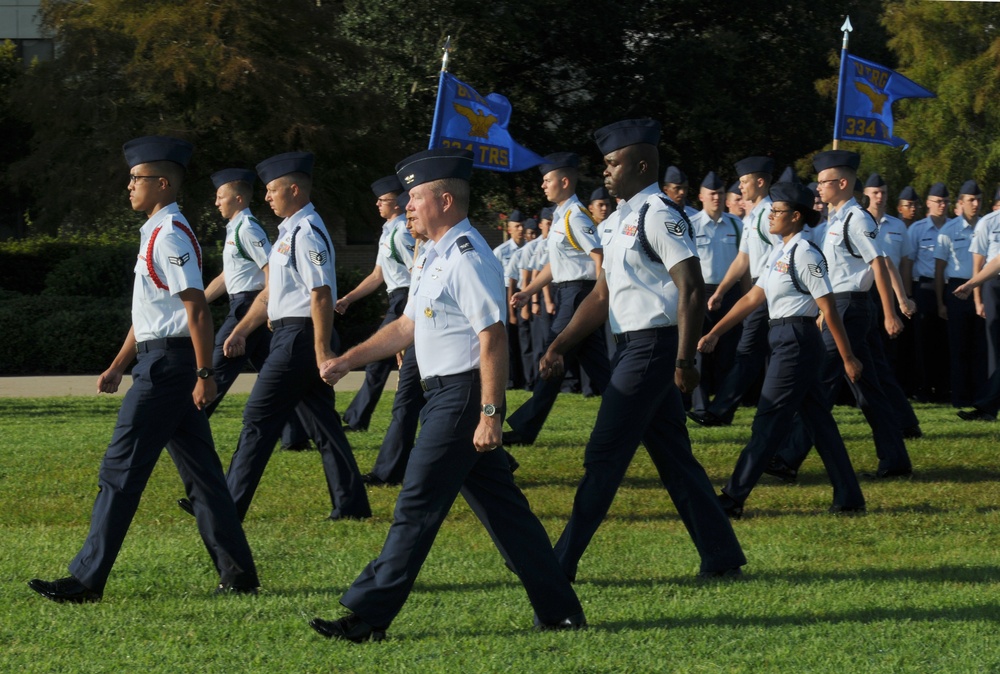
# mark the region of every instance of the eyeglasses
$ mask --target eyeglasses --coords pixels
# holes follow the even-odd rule
[[[842,178],[839,178],[835,179],[830,179],[818,181],[817,185],[820,186],[829,183],[839,182],[841,180],[845,180]]]
[[[947,199],[937,199],[937,200],[928,198],[927,201],[929,204],[938,205],[947,205],[950,201]]]
[[[393,203],[397,201],[396,197],[385,198],[379,197],[381,198],[377,198],[376,202],[380,204],[388,204]]]
[[[129,179],[129,184],[131,185],[139,180],[146,179],[155,179],[166,178],[165,176],[153,175],[134,175],[130,174]]]
[[[780,214],[789,213],[794,211],[794,209],[778,209],[772,208],[769,213],[769,218],[776,214]]]

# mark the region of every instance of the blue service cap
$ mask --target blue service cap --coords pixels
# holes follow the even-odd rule
[[[296,151],[279,154],[264,160],[255,166],[257,173],[265,186],[277,178],[293,173],[301,173],[311,176],[315,158],[311,152]]]
[[[399,192],[403,191],[403,188],[398,177],[394,174],[380,178],[371,184],[371,189],[376,197],[380,197],[385,194]]]
[[[878,172],[870,174],[864,185],[865,188],[869,188],[886,187],[886,183],[880,174]]]
[[[139,164],[162,161],[171,161],[186,169],[192,155],[194,147],[190,142],[167,136],[146,136],[130,140],[123,145],[123,151],[127,163],[130,169]]]
[[[814,200],[819,197],[818,190],[818,182],[810,182],[806,187],[812,192],[814,196]]]
[[[245,182],[251,185],[255,183],[257,176],[255,172],[250,170],[244,169],[231,168],[222,170],[212,174],[211,179],[216,189],[228,183],[238,181]]]
[[[647,119],[632,119],[619,121],[605,126],[597,130],[592,134],[602,155],[606,155],[624,147],[636,144],[647,144],[656,145],[660,140],[661,125],[657,120]]]
[[[592,191],[588,202],[593,202],[599,200],[610,200],[611,196],[606,187],[601,186]]]
[[[674,165],[670,165],[666,170],[664,175],[663,184],[671,184],[682,185],[688,183],[688,179],[685,173],[681,169]]]
[[[739,186],[739,182],[737,181],[731,185],[727,191],[728,192],[742,197],[742,193]]]
[[[538,230],[539,228],[537,221],[533,218],[528,217],[523,223],[523,230]]]
[[[811,211],[814,206],[815,197],[813,192],[807,187],[799,183],[786,181],[776,183],[770,187],[769,195],[774,202],[784,202],[792,204],[806,211]]]
[[[416,153],[399,162],[396,166],[396,172],[402,186],[407,190],[425,183],[443,179],[458,179],[468,181],[471,176],[473,165],[473,153],[468,150],[445,148],[435,148]]]
[[[898,197],[898,200],[917,201],[920,199],[915,189],[911,186],[908,185],[903,188]]]
[[[539,220],[547,220],[551,221],[553,217],[554,211],[553,207],[546,207],[541,210],[539,216]]]
[[[933,184],[928,192],[928,197],[937,197],[945,199],[949,197],[948,191],[946,185],[942,182],[937,182]]]
[[[397,206],[401,209],[405,209],[410,200],[409,193],[404,191],[398,195],[396,200]]]
[[[864,186],[860,179],[856,177],[853,189],[854,193],[863,193]]]
[[[519,209],[515,208],[511,212],[507,217],[507,222],[524,222],[524,217],[522,213]]]
[[[774,162],[772,158],[760,156],[751,156],[738,161],[734,165],[735,170],[738,177],[754,173],[764,173],[769,175],[773,174],[774,168]]]
[[[792,166],[787,166],[778,178],[777,183],[785,182],[796,183],[800,182]]]
[[[576,153],[568,152],[558,152],[547,155],[543,158],[544,162],[538,166],[540,172],[543,176],[554,170],[566,168],[575,168],[579,166],[580,158]]]
[[[860,164],[861,158],[859,154],[851,151],[839,150],[831,150],[819,153],[813,157],[813,165],[816,172],[818,173],[824,170],[837,167],[845,167],[853,170],[857,170]]]
[[[713,191],[723,189],[724,184],[714,171],[710,171],[701,182],[700,187]]]
[[[968,180],[964,182],[959,191],[959,196],[964,195],[980,196],[983,194],[981,189],[975,180]]]

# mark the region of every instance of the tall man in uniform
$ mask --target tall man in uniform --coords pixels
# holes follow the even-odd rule
[[[323,377],[332,385],[357,365],[389,355],[414,344],[427,400],[422,416],[422,430],[411,455],[386,542],[378,558],[369,564],[340,600],[352,613],[337,620],[315,619],[309,624],[323,636],[357,642],[381,640],[408,596],[437,533],[459,492],[463,495],[525,587],[540,629],[574,629],[586,625],[581,605],[556,562],[546,532],[515,485],[504,452],[495,450],[501,442],[507,350],[504,320],[507,310],[501,266],[467,218],[472,152],[436,148],[412,155],[397,166],[398,177],[409,190],[408,214],[431,241],[417,262],[405,314],[362,344],[322,365]]]
[[[556,315],[552,318],[551,333],[552,339],[566,327],[580,303],[594,287],[603,257],[597,227],[575,193],[578,176],[579,157],[575,153],[561,152],[548,155],[539,167],[542,177],[542,188],[548,200],[556,204],[548,240],[549,264],[528,287],[513,296],[512,306],[521,306],[551,282],[556,289]],[[561,388],[563,376],[538,380],[531,398],[506,420],[512,431],[504,433],[504,445],[534,444]],[[594,331],[568,354],[571,363],[578,362],[587,373],[598,392],[602,394],[609,380],[610,371],[604,327],[596,326]]]
[[[973,293],[973,299],[977,315],[985,319],[987,358],[987,376],[992,377],[1000,364],[1000,277],[995,277],[981,285],[977,285]],[[978,224],[969,250],[972,254],[974,274],[978,274],[987,264],[1000,254],[1000,212],[996,208],[983,218]]]
[[[539,235],[539,227],[535,219],[528,217],[523,223],[525,243],[511,255],[505,270],[505,278],[510,295],[526,287],[530,282],[532,259],[535,249],[534,243]],[[537,380],[537,360],[540,355],[534,352],[534,341],[532,337],[533,324],[530,304],[518,309],[518,337],[521,368],[526,390],[532,390]]]
[[[130,170],[129,197],[132,208],[148,217],[140,232],[140,244],[132,302],[132,325],[115,360],[97,380],[98,392],[116,393],[126,367],[139,355],[132,373],[134,383],[124,397],[112,438],[102,462],[88,536],[83,547],[68,567],[71,576],[53,581],[31,580],[29,587],[55,602],[80,603],[99,601],[145,487],[164,446],[176,464],[186,490],[196,504],[194,511],[201,537],[221,577],[216,593],[255,594],[259,583],[251,553],[216,454],[208,421],[201,410],[215,398],[216,388],[211,367],[213,328],[201,277],[201,248],[175,201],[194,147],[183,140],[153,135],[128,141],[123,149]]]
[[[781,238],[770,234],[768,220],[772,202],[769,196],[774,163],[770,157],[750,156],[737,162],[734,167],[739,178],[739,186],[744,199],[754,205],[744,218],[738,253],[718,286],[709,298],[707,306],[710,311],[718,310],[730,289],[743,283],[748,273],[753,284],[765,267],[774,245],[781,245]],[[731,370],[719,388],[716,397],[702,415],[693,411],[688,413],[689,418],[703,426],[730,425],[741,400],[762,371],[769,351],[767,304],[759,307],[745,319]]]
[[[252,390],[243,414],[243,428],[226,477],[241,519],[245,516],[283,425],[295,413],[319,448],[332,506],[330,520],[370,518],[371,512],[359,470],[335,408],[334,391],[319,378],[318,365],[332,358],[340,343],[333,326],[336,286],[334,251],[328,232],[310,200],[314,156],[307,152],[290,152],[274,156],[257,165],[257,172],[267,189],[266,200],[276,215],[283,218],[270,256],[268,284],[224,346],[227,354],[241,355],[246,349],[246,337],[267,320],[273,329],[270,353]]]
[[[523,246],[525,241],[523,228],[524,216],[519,209],[514,209],[507,218],[506,229],[508,238],[502,243],[494,248],[493,252],[506,273],[512,255]],[[508,376],[508,388],[523,388],[520,354],[519,322],[516,309],[511,308],[508,315],[507,326],[510,372]],[[513,292],[508,287],[508,299]]]
[[[605,182],[610,192],[624,201],[601,229],[605,256],[596,287],[581,304],[568,326],[555,339],[540,363],[543,376],[559,376],[566,352],[609,319],[617,346],[611,378],[584,454],[585,472],[576,494],[571,516],[554,549],[564,573],[573,580],[577,576],[578,563],[603,520],[640,442],[644,444],[701,557],[700,577],[738,576],[746,559],[704,469],[693,456],[685,424],[681,393],[691,391],[699,380],[694,364],[695,348],[702,329],[705,300],[699,261],[684,215],[673,202],[665,201],[657,186],[659,123],[651,119],[624,120],[599,129],[593,134],[606,163]]]
[[[736,216],[723,212],[723,191],[726,185],[710,170],[701,183],[698,197],[704,208],[691,218],[691,225],[707,296],[714,294],[738,254],[743,224]],[[716,394],[732,367],[742,328],[737,327],[724,335],[712,353],[696,352],[697,367],[700,377],[698,385],[691,394],[691,410],[694,415],[705,416],[712,395]],[[715,308],[707,310],[702,334],[707,334],[719,319],[725,316],[743,293],[740,284],[734,284]]]
[[[355,288],[336,301],[335,311],[343,315],[352,303],[369,295],[384,284],[388,295],[388,309],[381,325],[386,325],[400,316],[408,294],[410,274],[407,261],[412,259],[414,242],[406,229],[406,218],[397,203],[397,197],[402,191],[396,175],[382,177],[371,184],[371,189],[376,197],[376,207],[384,221],[378,244],[378,253],[373,271]],[[367,431],[373,413],[381,395],[395,359],[390,358],[371,363],[365,368],[365,380],[343,415],[344,424],[348,431]]]

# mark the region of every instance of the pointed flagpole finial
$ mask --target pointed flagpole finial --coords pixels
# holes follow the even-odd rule
[[[449,34],[446,39],[446,41],[442,49],[443,53],[441,69],[443,73],[448,71],[448,62],[451,49],[451,45],[450,43],[451,39]]]
[[[843,40],[842,49],[846,50],[848,47],[849,35],[853,30],[849,15],[847,15],[844,23],[841,28],[841,30],[843,33]]]

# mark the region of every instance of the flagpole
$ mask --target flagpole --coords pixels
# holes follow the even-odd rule
[[[431,133],[428,149],[434,149],[435,140],[438,136],[438,126],[441,113],[442,99],[442,93],[444,86],[445,78],[448,71],[448,63],[451,49],[450,34],[446,39],[443,50],[441,69],[439,75],[439,82]]]
[[[846,74],[846,70],[849,36],[853,29],[848,14],[841,28],[843,32],[843,37],[841,57],[839,73],[835,119],[833,138],[833,149],[838,149],[838,130],[840,126],[843,102],[843,90]]]

